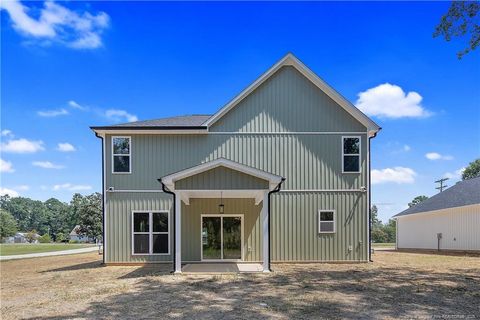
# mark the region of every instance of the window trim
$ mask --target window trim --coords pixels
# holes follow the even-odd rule
[[[131,174],[132,172],[132,141],[131,136],[112,136],[111,139],[111,170],[112,174]],[[114,147],[113,140],[116,138],[125,138],[129,140],[129,154],[115,154],[114,151]],[[128,156],[129,158],[129,171],[127,172],[115,172],[114,169],[114,157],[116,156]]]
[[[342,169],[342,174],[356,174],[361,173],[362,170],[361,159],[362,145],[361,136],[342,136],[341,139],[341,147],[342,157],[341,162],[342,166],[341,171]],[[359,140],[359,153],[357,154],[345,154],[344,151],[344,140],[348,138],[358,138]],[[344,171],[344,157],[346,156],[358,156],[359,162],[358,171]]]
[[[171,248],[170,245],[170,239],[171,235],[170,234],[170,210],[132,210],[131,219],[131,254],[134,256],[159,255],[170,255]],[[134,213],[149,213],[149,232],[134,232]],[[137,234],[149,234],[149,253],[135,253],[134,248],[134,236]],[[167,234],[168,249],[167,253],[153,253],[153,236],[158,234]],[[153,232],[153,213],[167,213],[167,225],[168,227],[167,232]]]
[[[321,209],[319,210],[318,211],[318,234],[332,234],[336,233],[336,210],[332,209]],[[321,231],[321,213],[324,212],[333,212],[333,231]],[[322,222],[326,222],[328,221],[324,221]]]

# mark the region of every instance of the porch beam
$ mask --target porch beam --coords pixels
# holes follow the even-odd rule
[[[180,273],[182,272],[181,267],[181,197],[179,193],[177,193],[175,197],[175,268],[174,273]]]
[[[263,272],[270,272],[269,265],[270,265],[269,246],[270,246],[269,221],[268,214],[269,216],[269,209],[268,192],[264,192],[263,198],[262,217],[262,231],[263,239],[262,243],[263,249],[262,247],[263,257]]]

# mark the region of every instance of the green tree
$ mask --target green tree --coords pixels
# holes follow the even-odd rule
[[[42,233],[46,233],[49,229],[48,220],[48,212],[43,202],[22,197],[11,198],[7,196],[2,196],[0,199],[0,208],[4,209],[11,213],[14,218],[17,222],[19,230],[23,231],[35,229]]]
[[[440,23],[436,27],[432,37],[444,36],[442,37],[447,41],[451,41],[452,38],[469,36],[468,44],[465,49],[457,53],[457,56],[460,60],[464,55],[477,48],[480,42],[480,26],[478,13],[480,10],[480,3],[477,1],[452,1],[451,5],[447,13],[441,17]]]
[[[51,238],[49,234],[45,234],[41,236],[38,239],[39,242],[42,243],[49,243],[51,242]]]
[[[56,236],[55,241],[58,242],[64,242],[66,239],[67,241],[67,239],[64,233],[60,232],[56,234]]]
[[[84,197],[79,202],[79,206],[78,211],[79,217],[80,233],[86,235],[90,237],[97,238],[102,235],[102,224],[103,220],[102,213],[102,195],[99,193],[95,193]]]
[[[424,195],[422,195],[415,197],[409,204],[408,202],[408,206],[411,207],[412,207],[428,199],[428,197]]]
[[[13,216],[7,211],[3,209],[0,209],[0,238],[9,237],[14,235],[17,231],[17,224]]]
[[[396,220],[392,219],[391,218],[387,224],[385,224],[384,229],[383,229],[387,236],[386,241],[387,242],[389,243],[396,242]]]
[[[57,233],[69,233],[74,226],[70,220],[70,209],[69,205],[58,200],[54,198],[49,198],[44,204],[46,208],[47,215],[47,222],[49,229],[51,235],[56,242]]]
[[[462,174],[462,180],[465,180],[477,177],[480,177],[480,159],[476,159],[476,160],[470,163],[469,164],[465,169]]]
[[[38,235],[36,230],[35,229],[30,231],[25,235],[25,237],[27,241],[27,242],[32,243],[36,240],[37,240],[37,235]]]

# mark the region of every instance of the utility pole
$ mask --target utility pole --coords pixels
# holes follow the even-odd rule
[[[447,187],[449,186],[443,183],[448,180],[450,179],[448,178],[443,178],[438,180],[434,182],[437,183],[439,183],[439,186],[435,188],[441,192]]]

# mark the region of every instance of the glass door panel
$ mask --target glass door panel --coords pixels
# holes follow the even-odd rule
[[[223,259],[232,259],[239,260],[242,258],[241,253],[241,217],[223,217]]]
[[[203,255],[203,259],[221,259],[221,217],[203,217],[202,222],[202,241]]]

